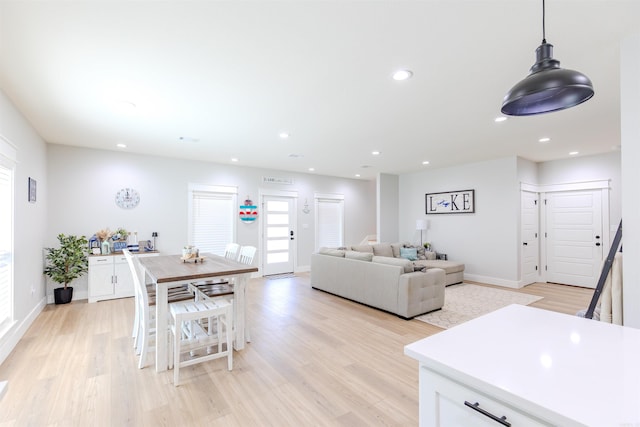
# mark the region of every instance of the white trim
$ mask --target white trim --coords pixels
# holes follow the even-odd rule
[[[26,333],[28,329],[45,307],[45,298],[42,298],[39,302],[27,316],[23,320],[20,324],[14,323],[10,329],[0,342],[0,364],[2,364],[13,350],[20,340]]]
[[[464,280],[500,286],[517,289],[522,288],[523,286],[520,280],[515,281],[511,280],[506,280],[504,279],[485,276],[473,274],[467,274],[465,271],[464,276]]]
[[[343,194],[323,193],[314,193],[314,199],[325,199],[340,200],[344,200],[344,198],[345,198]]]
[[[0,133],[0,156],[5,158],[9,160],[14,163],[18,162],[17,161],[17,149],[15,145],[7,138]]]
[[[298,196],[298,191],[276,190],[259,188],[259,198],[263,197],[264,196],[273,196],[288,197],[297,198]]]
[[[569,183],[541,185],[535,184],[521,183],[521,190],[525,191],[543,193],[565,191],[593,190],[598,189],[610,189],[610,180],[599,180],[595,181],[590,181]]]
[[[238,190],[236,186],[229,186],[213,185],[193,183],[189,183],[188,186],[189,192],[196,191],[200,191],[221,193],[234,194],[238,195]]]

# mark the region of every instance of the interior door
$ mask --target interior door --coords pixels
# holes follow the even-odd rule
[[[547,281],[550,282],[595,288],[600,272],[603,255],[602,195],[599,190],[572,191],[548,193],[546,199],[547,235],[546,243],[547,253]]]
[[[264,256],[263,275],[268,275],[288,273],[294,271],[294,250],[296,237],[294,226],[294,212],[295,198],[283,196],[264,196],[263,201],[263,252]]]
[[[526,191],[521,191],[521,237],[522,241],[521,250],[521,259],[522,285],[526,285],[538,281],[539,275],[539,216],[539,206],[538,201],[539,197],[537,193]]]

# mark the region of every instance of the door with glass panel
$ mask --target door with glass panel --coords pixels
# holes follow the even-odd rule
[[[268,275],[288,273],[294,271],[294,250],[295,246],[294,213],[295,198],[283,196],[264,196],[263,201],[263,255],[263,275]]]

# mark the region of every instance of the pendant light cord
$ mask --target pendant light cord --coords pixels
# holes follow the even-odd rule
[[[542,0],[542,20],[543,38],[542,43],[545,44],[546,44],[546,38],[545,19],[545,0]]]

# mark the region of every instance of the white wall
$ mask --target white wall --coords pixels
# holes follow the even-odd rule
[[[313,204],[314,192],[343,194],[345,199],[345,242],[357,242],[375,230],[375,183],[369,181],[302,174],[134,154],[123,152],[98,150],[50,144],[48,148],[48,175],[51,205],[48,221],[47,243],[54,244],[57,233],[91,235],[102,228],[108,227],[113,230],[121,226],[130,231],[137,231],[140,239],[150,239],[152,231],[158,232],[158,249],[165,253],[179,253],[182,246],[188,243],[187,217],[188,183],[234,186],[238,188],[239,204],[248,196],[257,204],[259,189],[298,191],[297,216],[297,271],[308,269],[314,246],[315,215]],[[115,205],[114,198],[117,190],[131,186],[140,192],[141,200],[137,208],[124,211]],[[259,222],[247,223],[237,220],[237,240],[239,244],[259,246]],[[271,176],[293,179],[294,185],[262,184],[262,176]],[[74,298],[86,297],[86,277],[74,283]],[[301,212],[307,199],[312,212],[308,214]]]
[[[18,163],[15,170],[14,267],[14,318],[16,322],[9,332],[0,342],[0,363],[4,360],[45,305],[45,289],[42,271],[43,265],[43,251],[46,233],[46,217],[48,209],[47,197],[46,162],[46,145],[26,120],[18,111],[4,93],[0,90],[0,134],[16,147]],[[27,201],[29,176],[37,181],[37,200],[34,204]]]
[[[623,313],[625,325],[640,328],[640,265],[638,261],[640,257],[640,199],[638,189],[640,181],[640,114],[640,34],[636,34],[624,41],[621,47],[621,120],[622,151],[624,155],[622,159],[622,202],[624,261],[623,278]]]
[[[434,250],[448,254],[448,259],[465,262],[465,279],[479,281],[513,287],[517,287],[518,276],[519,194],[519,183],[517,175],[517,158],[506,158],[410,174],[401,175],[399,180],[400,240],[419,241],[419,233],[415,229],[416,219],[426,218],[428,225],[424,240],[431,242]],[[425,215],[425,193],[465,190],[475,189],[475,213],[463,214],[435,214]]]
[[[399,220],[398,198],[399,178],[397,175],[385,174],[378,174],[377,181],[377,233],[379,242],[395,242],[399,240],[398,230]],[[352,242],[356,244],[360,242]]]

